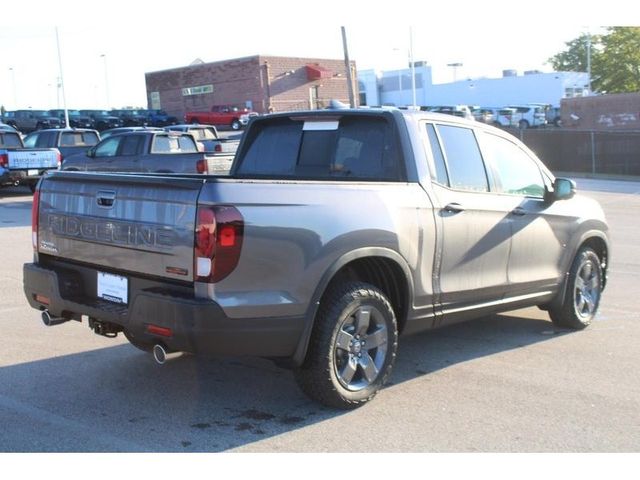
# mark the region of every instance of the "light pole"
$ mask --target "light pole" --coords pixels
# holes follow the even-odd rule
[[[453,80],[454,82],[457,81],[457,68],[463,66],[463,63],[459,62],[454,62],[456,63],[451,63],[447,64],[448,67],[452,67],[453,69]]]
[[[9,67],[9,71],[11,72],[12,81],[13,97],[14,105],[14,109],[18,109],[17,100],[16,86],[15,77],[15,71],[13,67]]]
[[[106,103],[107,111],[110,107],[109,89],[108,80],[108,76],[107,63],[106,54],[101,54],[100,56],[103,60],[104,65],[105,85],[106,101]]]

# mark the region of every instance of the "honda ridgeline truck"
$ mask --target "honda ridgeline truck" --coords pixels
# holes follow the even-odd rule
[[[553,323],[578,330],[590,324],[599,306],[609,262],[609,243],[604,215],[597,202],[576,194],[573,181],[554,177],[528,148],[508,134],[483,123],[432,113],[395,110],[336,110],[276,114],[254,119],[242,139],[229,176],[109,174],[57,172],[42,179],[33,202],[33,262],[24,265],[24,291],[31,306],[40,311],[46,326],[73,320],[86,321],[96,333],[113,337],[122,332],[135,347],[153,352],[157,361],[164,362],[167,352],[182,351],[202,355],[254,355],[288,361],[302,390],[315,400],[334,407],[351,408],[369,401],[388,379],[396,356],[399,335],[422,331],[505,310],[535,305],[549,312]]]

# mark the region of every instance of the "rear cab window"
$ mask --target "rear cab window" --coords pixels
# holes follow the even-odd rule
[[[406,177],[401,160],[396,131],[385,117],[366,115],[329,116],[272,118],[267,121],[255,123],[238,158],[235,175],[241,177],[268,177],[310,179],[394,181],[403,181]]]
[[[7,147],[11,148],[16,147],[22,147],[22,143],[18,134],[9,132],[0,132],[0,147]]]
[[[184,135],[156,135],[153,141],[153,144],[151,149],[151,153],[169,154],[180,153],[197,153],[198,151],[194,138],[189,134]]]

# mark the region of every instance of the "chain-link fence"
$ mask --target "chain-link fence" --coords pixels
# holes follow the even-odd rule
[[[553,172],[566,172],[592,174],[625,175],[640,176],[640,131],[611,132],[591,131],[578,131],[563,129],[528,129],[524,130],[513,130],[509,132],[521,139]]]

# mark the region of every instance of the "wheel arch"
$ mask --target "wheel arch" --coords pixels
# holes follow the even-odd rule
[[[605,288],[607,281],[607,275],[610,259],[610,246],[606,235],[603,231],[597,230],[589,230],[581,235],[579,239],[575,244],[575,247],[568,258],[568,264],[565,270],[564,276],[560,290],[555,298],[551,302],[550,306],[557,306],[563,304],[567,290],[567,281],[569,276],[569,272],[574,259],[579,251],[585,247],[589,247],[593,249],[600,259],[603,271],[602,282],[602,289]]]
[[[407,320],[410,307],[413,303],[413,281],[410,269],[402,256],[395,251],[385,248],[370,247],[360,249],[347,253],[335,261],[324,274],[314,292],[305,316],[306,322],[304,329],[295,352],[291,360],[295,366],[301,365],[305,358],[319,306],[324,296],[335,283],[347,281],[362,281],[378,287],[388,298],[394,310],[398,324],[398,331],[402,332]]]

